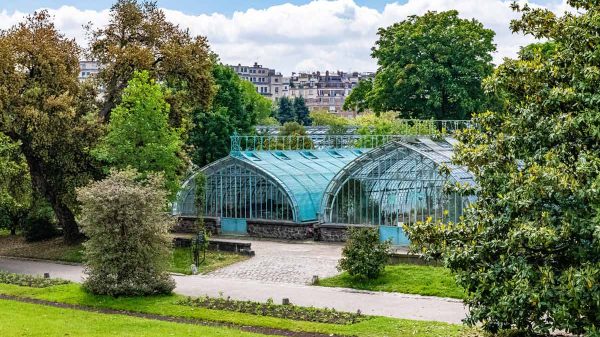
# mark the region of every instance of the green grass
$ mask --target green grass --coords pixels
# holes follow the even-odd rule
[[[242,325],[270,327],[297,331],[318,332],[323,333],[362,337],[446,337],[461,336],[472,331],[462,326],[437,322],[416,321],[381,317],[375,317],[355,324],[341,325],[300,321],[233,312],[192,307],[176,304],[185,297],[178,295],[143,297],[116,298],[92,295],[83,291],[79,284],[71,284],[55,286],[41,289],[4,284],[0,284],[0,293],[10,295],[102,308],[106,308],[199,319],[203,320],[232,323]]]
[[[465,295],[463,289],[457,285],[449,270],[443,267],[426,266],[418,265],[401,264],[399,265],[386,266],[385,270],[381,276],[373,280],[362,280],[354,278],[345,273],[332,277],[320,280],[318,286],[335,287],[351,288],[365,290],[391,292],[455,298],[462,299]]]
[[[75,245],[66,245],[61,237],[39,242],[26,242],[23,237],[17,236],[9,236],[9,232],[4,233],[0,229],[0,256],[7,256],[25,258],[32,258],[56,261],[79,263],[83,263],[83,247],[81,244]],[[224,252],[207,251],[205,262],[200,266],[199,271],[202,273],[207,273],[226,266],[248,259],[248,257],[239,254]],[[170,270],[172,272],[184,274],[191,274],[191,269],[192,259],[189,248],[178,247],[173,250],[173,259]]]
[[[188,324],[181,324],[117,315],[111,315],[87,312],[78,310],[58,308],[48,306],[23,303],[7,300],[0,300],[0,336],[56,337],[63,336],[93,337],[108,336],[129,336],[133,337],[142,336],[151,337],[174,336],[222,337],[233,336],[247,337],[264,335],[248,333],[233,329],[199,326]]]
[[[242,261],[246,260],[250,257],[234,253],[211,251],[206,251],[206,260],[200,265],[199,270],[200,273],[207,273],[227,266]],[[178,247],[173,250],[173,262],[169,271],[185,274],[191,274],[192,257],[189,248]]]
[[[7,229],[0,228],[0,237],[7,236],[11,235],[10,234],[10,231]]]

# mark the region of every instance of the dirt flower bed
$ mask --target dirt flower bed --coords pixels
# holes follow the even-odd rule
[[[335,309],[325,309],[310,307],[304,307],[296,306],[291,304],[285,305],[274,304],[271,298],[265,303],[258,302],[233,300],[229,298],[212,298],[207,296],[198,298],[188,297],[178,302],[178,304],[209,309],[232,311],[243,313],[280,318],[305,321],[322,323],[339,324],[351,324],[366,320],[370,316],[365,316],[359,312],[353,313],[336,311]]]
[[[25,286],[37,288],[43,288],[58,285],[67,284],[71,282],[65,280],[59,279],[49,278],[45,278],[37,276],[17,274],[13,274],[1,271],[0,272],[0,283],[16,285],[21,286]]]

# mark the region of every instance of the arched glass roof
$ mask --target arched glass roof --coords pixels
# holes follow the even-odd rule
[[[316,221],[324,190],[333,178],[341,169],[364,153],[366,151],[359,149],[340,149],[318,150],[282,150],[260,151],[234,151],[227,157],[217,161],[205,167],[201,170],[208,176],[224,167],[232,165],[240,165],[256,171],[274,182],[284,190],[292,203],[295,222],[305,222]],[[195,193],[194,176],[190,176],[184,184],[173,207],[173,213],[177,215],[187,215],[192,216],[196,214],[194,203]]]
[[[321,222],[330,223],[358,223],[384,225],[395,225],[402,223],[424,220],[428,216],[446,218],[449,213],[454,222],[461,213],[464,205],[475,200],[474,196],[447,195],[442,189],[447,181],[454,181],[463,184],[476,185],[473,176],[464,168],[451,163],[451,158],[456,140],[449,138],[436,140],[426,137],[415,137],[402,140],[393,140],[383,146],[372,149],[349,164],[334,177],[325,191],[321,206]],[[450,173],[448,177],[441,175],[439,169],[440,165],[447,165]]]

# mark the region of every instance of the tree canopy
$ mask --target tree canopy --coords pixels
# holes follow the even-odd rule
[[[33,186],[37,192],[50,203],[68,241],[79,238],[79,231],[74,215],[76,210],[75,187],[83,185],[90,179],[94,177],[97,169],[88,149],[93,147],[99,135],[99,128],[94,117],[90,117],[89,104],[85,104],[87,92],[81,90],[78,80],[80,51],[74,40],[66,38],[55,29],[48,12],[42,11],[29,16],[22,22],[0,33],[0,130],[14,142],[18,142],[20,150],[26,160]]]
[[[119,0],[110,9],[110,19],[108,25],[95,29],[91,25],[87,27],[90,42],[89,53],[92,58],[102,64],[97,79],[105,91],[103,105],[99,113],[101,117],[108,120],[112,109],[120,103],[122,92],[136,71],[148,70],[151,77],[159,81],[171,90],[165,98],[170,105],[170,124],[175,127],[189,127],[194,109],[201,107],[207,108],[210,104],[214,91],[211,73],[213,60],[206,38],[202,36],[192,36],[190,32],[166,20],[165,14],[153,1]]]
[[[368,108],[376,112],[399,111],[402,118],[439,119],[467,119],[471,114],[485,109],[487,100],[481,87],[482,80],[493,72],[491,53],[497,49],[493,43],[494,31],[487,29],[478,21],[461,19],[456,10],[443,12],[428,12],[421,16],[410,16],[408,19],[378,31],[379,38],[372,50],[372,56],[377,59],[378,68],[373,82],[363,80],[349,98],[347,106],[362,110]]]
[[[169,125],[169,106],[164,97],[164,88],[151,79],[147,71],[136,72],[123,92],[121,102],[112,112],[107,134],[102,140],[95,151],[98,158],[107,164],[106,171],[111,168],[124,169],[128,167],[134,168],[141,174],[163,172],[165,179],[165,187],[173,197],[179,188],[178,172],[183,171],[182,167],[184,163],[180,156],[182,149],[182,144],[179,133]]]
[[[411,240],[430,256],[441,255],[456,274],[458,282],[468,291],[467,303],[470,309],[468,323],[475,324],[481,322],[486,330],[493,331],[515,328],[529,332],[545,334],[554,330],[596,337],[600,331],[600,202],[598,190],[600,186],[600,60],[597,56],[600,49],[600,7],[597,1],[573,0],[568,3],[585,11],[560,17],[547,10],[513,5],[523,16],[511,24],[512,30],[552,41],[550,45],[543,44],[524,48],[517,60],[507,59],[484,84],[485,89],[503,99],[504,109],[477,114],[474,119],[477,127],[465,130],[458,135],[463,144],[457,148],[456,163],[468,167],[478,180],[477,201],[459,224],[436,224],[429,221],[409,230]]]
[[[189,144],[193,146],[191,155],[193,163],[199,166],[203,166],[228,154],[230,146],[230,136],[235,132],[246,134],[252,133],[257,120],[257,113],[259,112],[264,115],[265,103],[261,98],[256,97],[256,90],[250,90],[249,86],[243,81],[231,67],[221,64],[216,64],[213,68],[213,75],[217,89],[215,96],[209,109],[198,108],[194,114],[194,126],[189,135]]]

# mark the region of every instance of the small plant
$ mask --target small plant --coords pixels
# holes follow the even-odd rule
[[[0,283],[31,287],[38,288],[44,288],[57,285],[61,285],[70,283],[71,282],[62,279],[46,278],[38,276],[18,274],[14,274],[0,271]]]
[[[341,312],[332,309],[325,309],[310,307],[302,307],[289,304],[283,305],[275,304],[273,299],[268,299],[266,303],[234,300],[228,297],[224,298],[222,292],[218,298],[208,296],[196,298],[189,297],[182,300],[177,304],[195,307],[199,307],[208,309],[232,311],[256,315],[323,323],[336,324],[353,324],[369,318],[359,312],[355,313]]]
[[[342,252],[342,258],[339,262],[338,266],[338,270],[347,272],[351,276],[364,279],[375,279],[382,273],[388,261],[390,246],[390,241],[380,242],[379,232],[375,228],[365,227],[355,227],[349,229],[349,238]]]

